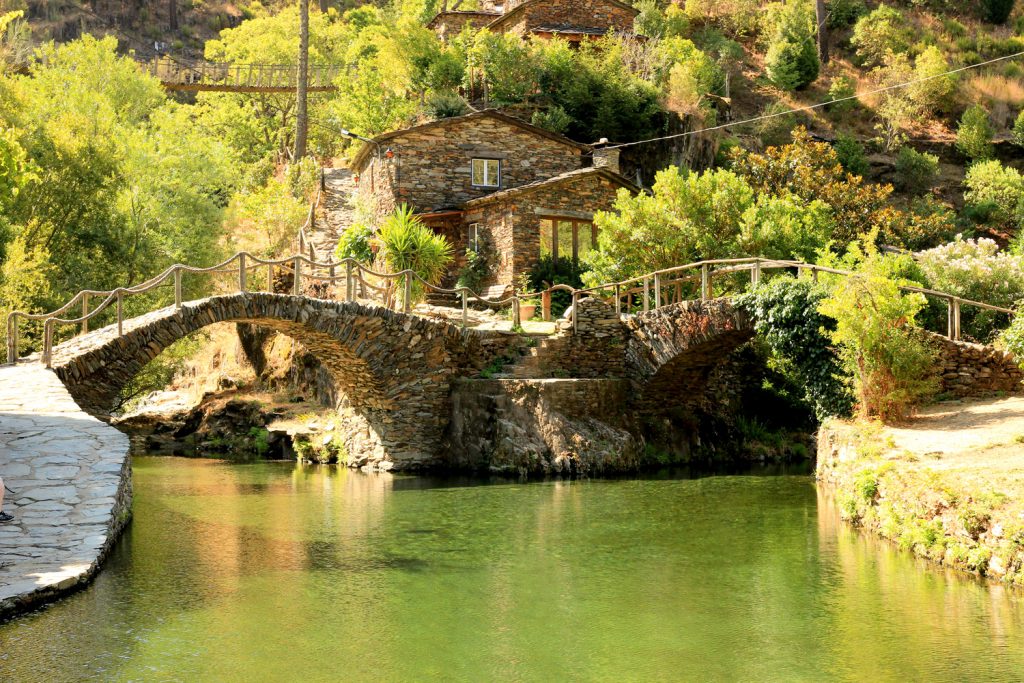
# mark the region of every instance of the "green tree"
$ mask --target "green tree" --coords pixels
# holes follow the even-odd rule
[[[817,27],[812,4],[801,0],[788,0],[783,3],[774,3],[767,8],[765,16],[765,31],[769,36],[769,47],[765,60],[765,68],[768,76],[775,85],[786,90],[800,89],[812,83],[818,76],[820,65],[815,38],[817,34]]]
[[[972,105],[964,113],[960,121],[957,132],[956,148],[972,160],[983,160],[991,157],[993,152],[992,141],[994,131],[988,117],[988,112],[979,105]]]
[[[911,37],[909,25],[902,12],[890,6],[882,4],[867,14],[859,18],[854,26],[851,44],[855,47],[857,56],[865,66],[881,65],[888,53],[897,53],[904,52],[908,49]]]
[[[859,413],[864,417],[878,417],[886,421],[905,419],[927,397],[935,391],[934,352],[916,332],[915,318],[927,303],[921,294],[901,292],[900,285],[906,283],[896,275],[904,265],[898,261],[907,257],[886,257],[870,247],[864,252],[855,243],[846,260],[846,265],[856,264],[857,275],[835,279],[829,296],[820,302],[818,311],[836,321],[835,329],[828,334],[838,350],[844,369],[851,376]]]
[[[933,186],[938,176],[939,166],[939,161],[937,156],[927,153],[920,153],[910,147],[902,147],[899,152],[895,165],[896,185],[901,191],[917,194],[925,192]]]
[[[731,171],[719,170],[696,173],[681,172],[673,166],[657,174],[652,193],[632,196],[625,190],[620,190],[613,212],[600,212],[594,217],[598,228],[598,249],[588,253],[587,262],[592,271],[584,275],[585,283],[594,284],[625,279],[651,271],[698,260],[736,254],[738,226],[744,213],[754,200],[754,193],[743,179]]]
[[[817,253],[830,242],[834,231],[834,225],[831,207],[821,200],[804,201],[792,194],[776,196],[762,194],[742,215],[739,230],[738,246],[741,253],[772,258],[812,261]]]
[[[1024,176],[1014,168],[1005,166],[996,160],[979,161],[968,168],[964,183],[965,189],[964,200],[968,207],[974,209],[977,213],[986,215],[990,221],[1004,229],[1013,229],[1022,213],[1022,201],[1024,201]]]

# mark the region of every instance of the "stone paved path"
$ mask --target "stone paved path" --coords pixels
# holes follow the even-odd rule
[[[333,254],[339,237],[354,221],[354,208],[351,201],[355,194],[356,188],[352,172],[344,168],[324,168],[323,220],[318,220],[310,237],[320,261],[325,260],[328,254]]]
[[[55,374],[35,362],[0,368],[0,474],[13,492],[6,493],[3,509],[15,516],[14,522],[0,525],[0,618],[51,598],[91,578],[129,515],[131,491],[127,436],[80,410]]]

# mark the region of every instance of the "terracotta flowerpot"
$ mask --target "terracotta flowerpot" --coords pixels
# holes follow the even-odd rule
[[[530,319],[534,316],[537,306],[536,304],[532,304],[520,303],[520,317],[521,321],[525,321]]]

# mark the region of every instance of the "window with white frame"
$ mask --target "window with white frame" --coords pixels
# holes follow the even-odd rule
[[[472,185],[479,187],[500,187],[500,161],[496,159],[473,158],[472,163]]]
[[[467,248],[472,251],[479,253],[480,248],[479,235],[479,223],[472,223],[468,225]]]

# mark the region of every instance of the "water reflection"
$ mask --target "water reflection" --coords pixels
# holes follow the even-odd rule
[[[1011,680],[1024,666],[1021,596],[918,566],[913,558],[843,527],[807,476],[732,476],[525,483],[362,474],[328,467],[143,458],[137,460],[135,520],[95,586],[47,610],[0,627],[0,680],[86,680],[551,680],[556,678],[619,680]]]

